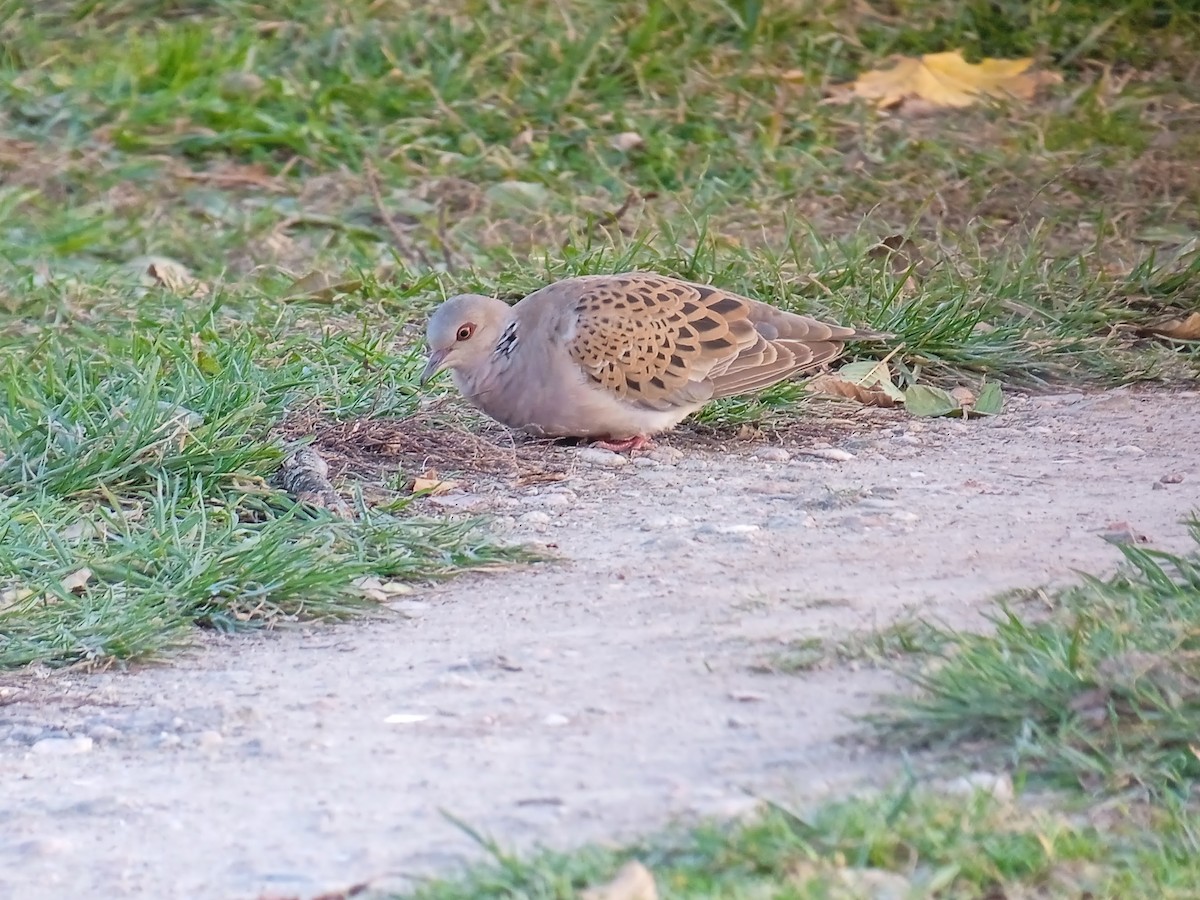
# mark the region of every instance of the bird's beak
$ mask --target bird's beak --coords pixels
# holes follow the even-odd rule
[[[442,349],[437,351],[431,352],[419,380],[420,385],[423,386],[443,368],[445,358],[449,351],[448,349]]]

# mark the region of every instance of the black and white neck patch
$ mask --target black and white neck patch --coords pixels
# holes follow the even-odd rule
[[[517,347],[517,322],[513,321],[505,329],[495,348],[495,354],[500,357],[509,358]]]

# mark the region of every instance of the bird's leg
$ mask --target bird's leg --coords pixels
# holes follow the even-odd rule
[[[590,446],[617,452],[631,451],[655,447],[652,439],[645,435],[639,434],[625,439],[616,441],[600,440],[592,442]]]

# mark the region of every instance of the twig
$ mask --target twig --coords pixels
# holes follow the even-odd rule
[[[300,502],[325,509],[343,519],[353,518],[353,510],[337,492],[328,478],[328,464],[313,447],[305,446],[298,449],[283,461],[280,471],[280,478],[283,488]]]
[[[378,171],[370,160],[364,160],[364,174],[377,211],[392,237],[396,248],[399,253],[410,260],[415,259],[428,269],[433,269],[432,264],[426,253],[400,230],[386,208],[380,187]]]
[[[449,241],[447,231],[447,206],[445,202],[440,202],[438,208],[438,223],[437,232],[445,266],[447,272],[453,271],[454,267],[453,258],[454,252]]]
[[[653,191],[642,194],[636,191],[630,191],[617,209],[600,217],[593,222],[588,230],[589,233],[597,231],[618,223],[636,202],[655,199],[659,194]],[[564,248],[568,246],[570,242],[569,236],[563,243]]]

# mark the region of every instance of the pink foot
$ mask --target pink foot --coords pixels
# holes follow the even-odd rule
[[[638,450],[655,447],[654,443],[648,436],[639,434],[632,437],[617,441],[598,440],[591,443],[591,446],[616,452],[622,452]]]

